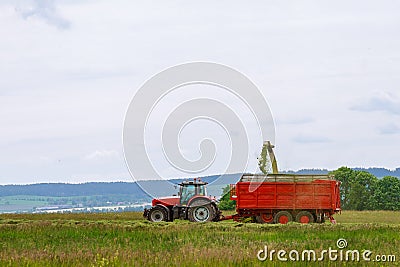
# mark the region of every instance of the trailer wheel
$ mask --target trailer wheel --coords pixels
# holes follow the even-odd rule
[[[275,223],[285,224],[289,222],[293,221],[293,216],[287,211],[280,211],[275,215],[274,220]]]
[[[212,221],[215,217],[216,215],[214,209],[211,204],[210,201],[208,201],[204,199],[197,199],[199,200],[194,200],[190,205],[190,207],[188,211],[188,217],[189,221],[194,222],[205,222]]]
[[[168,221],[167,220],[167,213],[166,209],[160,206],[155,206],[151,208],[148,213],[148,220],[154,222]]]
[[[263,213],[258,216],[256,216],[256,221],[259,223],[272,223],[274,220],[274,218],[272,214],[270,213]]]
[[[308,211],[300,211],[296,216],[296,222],[297,222],[305,224],[309,223],[313,223],[314,221],[315,220],[313,215]]]

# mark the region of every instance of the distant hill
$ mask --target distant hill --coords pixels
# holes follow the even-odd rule
[[[111,182],[107,183],[103,182],[91,182],[87,183],[77,184],[55,183],[44,183],[24,185],[0,185],[0,197],[16,195],[31,195],[40,196],[63,197],[80,196],[103,195],[128,195],[134,194],[139,199],[145,199],[149,198],[136,183],[118,182]]]
[[[58,197],[84,196],[105,195],[130,195],[138,200],[149,201],[152,197],[145,193],[151,191],[153,196],[157,197],[175,194],[177,193],[176,185],[185,179],[173,179],[171,180],[152,180],[136,182],[93,182],[78,184],[56,183],[46,183],[23,185],[0,185],[0,197],[19,195],[28,195]],[[200,178],[209,183],[208,190],[208,194],[216,196],[220,196],[222,192],[222,188],[229,184],[236,183],[240,178],[242,174],[227,174],[223,175],[214,175]],[[391,176],[400,177],[400,167],[394,170],[390,170],[383,168],[352,168],[356,170],[366,171],[380,178],[387,176]],[[330,170],[322,169],[303,169],[296,171],[283,171],[283,173],[304,174],[327,174]]]
[[[382,178],[386,176],[390,176],[399,177],[400,179],[400,168],[398,168],[394,170],[389,170],[385,168],[379,168],[375,167],[369,168],[365,168],[355,167],[357,168],[352,168],[353,170],[360,171],[365,171],[370,173],[378,178]],[[326,174],[331,171],[330,170],[324,169],[300,169],[302,170],[294,171],[283,171],[283,173],[304,174]]]
[[[386,176],[390,176],[399,177],[400,179],[400,168],[396,168],[395,170],[390,170],[383,168],[378,168],[374,167],[376,168],[351,168],[354,170],[361,171],[365,171],[370,173],[379,178],[382,178]]]
[[[187,179],[174,179],[170,180],[152,180],[136,182],[91,182],[79,184],[57,183],[43,183],[23,185],[0,185],[0,197],[20,195],[31,196],[56,197],[68,197],[106,195],[132,195],[135,199],[140,200],[147,201],[151,200],[152,196],[150,196],[145,192],[151,192],[152,195],[157,197],[176,194],[178,190],[175,185]],[[222,188],[227,184],[236,182],[240,178],[240,174],[232,174],[223,176],[215,175],[201,178],[203,181],[209,182],[208,193],[212,195],[218,196],[222,193]]]

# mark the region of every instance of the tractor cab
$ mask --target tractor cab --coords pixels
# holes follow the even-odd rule
[[[180,200],[180,205],[182,206],[186,206],[191,198],[195,196],[207,196],[207,194],[206,187],[207,183],[195,178],[193,181],[186,181],[182,182],[179,184],[180,188],[179,192]]]

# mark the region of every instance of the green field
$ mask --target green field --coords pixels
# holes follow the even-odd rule
[[[293,223],[286,225],[265,225],[227,221],[214,223],[192,223],[184,221],[177,221],[170,223],[153,223],[143,220],[140,213],[66,214],[0,214],[0,266],[7,266],[214,266],[369,266],[400,266],[400,212],[379,211],[369,212],[346,211],[336,217],[338,223],[334,225],[329,223],[304,225]],[[369,259],[374,260],[377,254],[388,257],[395,254],[396,261],[382,263],[361,261],[357,263],[350,261],[329,261],[327,254],[322,262],[305,261],[281,262],[274,256],[273,260],[259,261],[256,253],[267,245],[269,250],[284,250],[288,253],[292,250],[302,251],[307,250],[315,250],[318,259],[323,249],[338,249],[335,242],[340,238],[347,240],[347,247],[341,250],[345,254],[347,250],[372,251]]]

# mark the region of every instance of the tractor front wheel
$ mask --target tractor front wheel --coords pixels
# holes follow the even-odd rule
[[[196,200],[191,203],[188,212],[188,217],[189,221],[194,222],[207,222],[212,221],[215,217],[215,210],[212,206],[210,202],[204,199],[198,199],[200,200]]]
[[[151,208],[148,213],[148,220],[154,222],[168,221],[167,220],[168,218],[166,209],[163,207],[159,206],[155,206]]]

